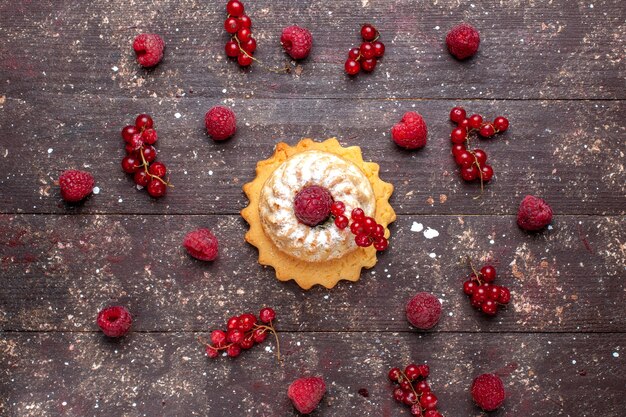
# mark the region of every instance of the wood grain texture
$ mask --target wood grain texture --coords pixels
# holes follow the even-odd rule
[[[374,269],[363,273],[358,284],[342,283],[332,290],[318,288],[305,292],[292,282],[280,284],[271,268],[263,268],[257,264],[257,250],[242,240],[247,226],[240,216],[0,216],[0,247],[4,248],[0,270],[4,276],[0,304],[5,306],[0,324],[5,330],[82,331],[95,330],[96,311],[110,303],[123,303],[136,315],[135,329],[147,331],[199,331],[225,322],[229,315],[249,310],[255,312],[266,304],[274,306],[279,314],[282,329],[293,331],[411,331],[403,312],[404,305],[416,291],[431,291],[444,301],[444,316],[436,331],[470,331],[474,332],[529,331],[555,332],[568,331],[621,331],[626,325],[622,298],[626,289],[624,247],[626,236],[623,219],[618,217],[556,216],[553,229],[538,235],[530,235],[518,229],[513,216],[401,216],[392,227],[391,247],[380,258]],[[471,309],[469,300],[462,292],[462,282],[470,269],[458,263],[462,254],[477,259],[491,259],[497,266],[499,277],[497,282],[510,288],[513,294],[513,304],[491,320]],[[185,233],[198,227],[210,227],[219,238],[221,247],[219,259],[213,263],[198,262],[189,257],[180,245]],[[414,221],[440,234],[428,240],[422,232],[411,232]]]
[[[468,390],[474,377],[483,372],[497,372],[502,376],[508,396],[504,407],[488,416],[568,416],[580,414],[582,406],[604,416],[620,416],[624,406],[623,389],[625,382],[623,349],[626,339],[625,334],[501,334],[496,337],[484,334],[431,334],[427,335],[363,333],[281,333],[281,343],[284,362],[280,366],[274,356],[272,343],[265,342],[232,361],[227,358],[208,360],[193,334],[184,333],[134,333],[118,342],[108,340],[98,333],[12,333],[0,340],[0,375],[11,382],[0,396],[0,402],[5,404],[7,417],[54,416],[80,417],[93,416],[297,416],[286,395],[288,384],[301,375],[323,375],[328,387],[328,393],[312,416],[409,416],[408,407],[394,402],[387,376],[388,368],[427,361],[431,370],[429,381],[439,400],[441,412],[449,416],[484,416],[472,403]],[[357,393],[360,388],[368,389],[369,397],[365,398]]]
[[[5,41],[0,49],[3,79],[11,79],[4,87],[9,96],[16,98],[44,92],[73,99],[77,93],[106,97],[171,97],[192,91],[194,96],[208,97],[313,98],[391,98],[624,99],[624,44],[626,11],[619,1],[601,0],[597,1],[505,2],[491,0],[471,3],[452,1],[429,2],[399,1],[303,1],[293,2],[262,0],[247,5],[253,24],[253,34],[260,40],[256,57],[272,66],[282,66],[287,59],[279,44],[282,28],[295,23],[311,29],[315,45],[312,55],[303,63],[301,76],[274,74],[257,66],[248,71],[240,71],[236,64],[225,59],[223,48],[228,38],[222,26],[225,16],[224,1],[176,1],[158,0],[131,7],[125,1],[101,2],[81,2],[40,0],[19,3],[4,1],[0,6],[0,35]],[[361,43],[358,33],[361,24],[369,21],[377,26],[387,47],[383,62],[372,75],[350,79],[343,74],[343,66],[349,49]],[[481,31],[481,48],[476,58],[460,64],[446,52],[445,39],[448,30],[463,21],[469,21]],[[136,64],[131,48],[133,37],[144,31],[156,31],[165,38],[167,52],[164,60],[155,70],[145,71]]]
[[[55,98],[48,95],[43,98],[7,100],[0,116],[9,133],[0,140],[0,158],[6,165],[5,174],[0,175],[0,211],[7,213],[183,213],[187,214],[236,213],[248,204],[240,186],[252,180],[257,161],[270,156],[276,143],[282,140],[294,145],[302,137],[324,138],[337,136],[343,145],[361,145],[365,158],[381,164],[381,177],[396,186],[391,202],[398,214],[514,214],[523,196],[530,194],[545,196],[557,214],[626,214],[626,194],[624,102],[589,101],[515,101],[495,102],[469,101],[271,100],[225,100],[237,113],[239,129],[235,137],[223,143],[215,143],[206,136],[203,123],[204,112],[221,101],[216,99],[110,100],[103,98],[78,96],[68,105],[55,106]],[[491,140],[480,140],[496,173],[481,200],[474,199],[480,192],[479,183],[467,184],[462,181],[451,155],[449,110],[458,104],[492,119],[503,113],[512,120],[509,131]],[[164,199],[154,201],[144,192],[137,192],[131,177],[121,171],[120,162],[124,155],[120,131],[140,112],[152,113],[161,139],[157,144],[160,154],[159,159],[167,164],[175,186]],[[55,182],[62,171],[69,168],[85,168],[94,173],[100,193],[77,207],[68,207],[62,202]],[[428,124],[430,141],[424,150],[410,152],[399,149],[390,139],[390,128],[409,110],[421,112]]]

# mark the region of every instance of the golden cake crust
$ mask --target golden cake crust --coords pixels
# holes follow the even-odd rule
[[[371,268],[377,263],[376,250],[371,246],[367,248],[358,248],[340,258],[316,262],[309,262],[298,259],[280,250],[265,233],[260,219],[259,204],[262,189],[267,180],[280,165],[293,155],[310,150],[318,150],[331,153],[351,162],[361,169],[368,179],[374,192],[376,203],[374,219],[385,228],[385,237],[389,236],[388,225],[396,219],[396,215],[388,200],[394,190],[392,184],[383,181],[378,177],[379,164],[363,161],[360,148],[356,146],[343,148],[334,137],[321,142],[316,142],[310,139],[303,139],[294,147],[282,142],[277,144],[274,153],[270,158],[257,162],[256,178],[251,182],[244,185],[243,189],[249,200],[249,205],[240,212],[251,227],[245,235],[245,240],[259,249],[259,264],[274,267],[278,280],[285,281],[294,279],[304,290],[318,284],[328,288],[334,287],[339,280],[358,281],[362,268]]]

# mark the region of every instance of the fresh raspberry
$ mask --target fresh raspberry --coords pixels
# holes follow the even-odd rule
[[[518,209],[517,220],[518,225],[523,229],[529,231],[536,231],[541,229],[548,225],[551,222],[553,213],[551,207],[542,199],[528,194],[522,201]]]
[[[326,387],[322,378],[317,377],[299,378],[291,384],[288,389],[288,396],[291,400],[295,408],[302,414],[310,414],[318,405],[325,393]]]
[[[478,51],[480,40],[478,31],[472,26],[464,23],[455,27],[449,31],[446,37],[446,42],[449,52],[458,59],[461,60],[471,57]]]
[[[296,194],[294,202],[294,208],[295,214],[299,221],[304,224],[313,227],[323,222],[329,217],[331,206],[333,202],[332,197],[327,189],[323,187],[312,185],[302,189]]]
[[[476,404],[485,411],[491,411],[495,410],[501,406],[505,399],[505,394],[503,382],[496,374],[482,374],[474,379],[471,388],[471,394]]]
[[[94,187],[94,178],[90,173],[78,170],[67,170],[60,176],[59,181],[62,197],[65,201],[74,203],[82,200],[90,194],[91,194]]]
[[[425,330],[432,328],[438,323],[441,313],[441,304],[437,297],[427,292],[419,292],[406,305],[406,317],[409,322],[418,329]]]
[[[201,228],[188,233],[184,239],[183,244],[189,255],[197,259],[205,261],[212,261],[216,259],[218,255],[218,239],[207,229],[203,229]]]
[[[205,116],[205,124],[208,134],[215,140],[219,141],[227,139],[234,135],[236,131],[236,116],[232,110],[223,106],[215,106],[208,111]]]
[[[309,55],[312,45],[313,39],[311,33],[306,29],[295,25],[284,28],[281,37],[281,43],[286,52],[294,59],[301,59],[305,58]]]
[[[399,123],[393,126],[391,132],[392,138],[397,145],[409,149],[415,149],[425,147],[427,140],[427,127],[422,117],[418,113],[412,112],[406,112]]]
[[[133,43],[133,48],[136,54],[137,60],[140,65],[147,68],[155,66],[162,60],[165,44],[162,38],[157,34],[144,34],[137,35]]]
[[[126,308],[122,306],[111,306],[101,310],[98,314],[97,319],[97,324],[106,336],[113,337],[121,337],[128,333],[130,329],[132,321],[132,317]]]

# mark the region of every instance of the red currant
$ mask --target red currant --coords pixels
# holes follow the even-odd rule
[[[497,311],[497,305],[493,300],[489,299],[485,301],[484,301],[481,306],[481,310],[485,313],[489,315],[495,315]]]
[[[363,71],[367,72],[371,72],[375,69],[377,62],[375,58],[370,58],[368,59],[364,59],[361,64]]]
[[[375,56],[376,58],[380,58],[384,56],[385,50],[385,46],[382,42],[378,41],[374,42],[373,43],[374,50],[375,52]]]
[[[472,295],[477,287],[478,286],[475,282],[471,280],[468,280],[464,282],[463,287],[464,293],[468,295]]]
[[[167,188],[165,184],[160,180],[155,178],[152,178],[149,183],[147,189],[149,195],[156,198],[161,197],[166,194]]]
[[[469,117],[469,127],[473,129],[478,129],[481,127],[483,120],[482,116],[478,114],[475,114]]]
[[[232,316],[227,322],[227,328],[228,330],[233,329],[237,329],[239,326],[239,317],[237,316]]]
[[[415,390],[420,394],[423,394],[429,392],[430,392],[430,387],[426,381],[422,380],[423,381],[419,381],[415,386]]]
[[[134,175],[134,180],[136,184],[142,187],[146,187],[149,183],[151,178],[145,171],[146,170],[138,170]]]
[[[487,123],[482,126],[479,131],[479,135],[483,137],[488,138],[492,137],[496,132],[493,125],[489,123]]]
[[[470,166],[461,168],[461,175],[464,181],[472,181],[479,177],[479,172],[478,168],[474,165],[470,165]]]
[[[364,211],[360,208],[354,208],[351,213],[351,219],[354,221],[360,221],[364,219],[365,217]]]
[[[249,313],[245,313],[240,316],[239,325],[239,330],[245,333],[253,329],[257,321],[257,318],[253,315]]]
[[[390,370],[388,374],[389,379],[394,382],[398,382],[401,376],[401,371],[398,367],[390,369]]]
[[[360,49],[355,47],[355,48],[350,49],[348,56],[350,59],[355,60],[359,59],[360,55]]]
[[[475,149],[473,152],[475,159],[479,166],[483,166],[485,163],[487,159],[487,154],[483,151],[480,149]]]
[[[377,35],[377,31],[373,25],[369,24],[366,24],[362,26],[361,30],[361,34],[362,38],[366,41],[371,41],[375,39]]]
[[[230,357],[234,358],[239,356],[241,352],[241,348],[239,345],[235,344],[231,345],[227,348],[227,355]]]
[[[345,64],[345,72],[349,75],[356,75],[360,70],[360,65],[356,60],[352,59],[348,59]]]
[[[404,395],[404,391],[400,388],[396,388],[393,393],[393,396],[395,400],[399,402],[403,402]]]
[[[462,144],[467,138],[467,130],[464,128],[456,128],[452,130],[451,135],[451,141],[455,144]]]
[[[487,292],[484,286],[485,285],[479,285],[475,290],[472,296],[472,300],[475,300],[480,302],[481,303],[485,302],[487,299]]]
[[[355,236],[355,241],[358,247],[368,247],[372,245],[372,241],[368,235],[364,233],[360,233]]]
[[[507,130],[509,126],[509,121],[505,117],[499,116],[494,120],[493,125],[496,131],[499,132],[503,132]]]
[[[507,304],[510,302],[511,296],[509,289],[505,287],[500,287],[500,293],[498,297],[497,302],[501,304]]]
[[[460,152],[455,156],[455,160],[457,164],[458,165],[465,168],[466,167],[472,166],[474,162],[474,158],[473,157],[469,151],[465,150]]]
[[[488,182],[492,179],[494,172],[491,166],[487,165],[485,165],[481,167],[481,169],[480,173],[484,182]]]
[[[206,353],[209,358],[216,358],[219,354],[218,350],[212,346],[208,345],[206,347]]]
[[[219,345],[223,344],[226,340],[226,333],[221,330],[213,330],[210,336],[211,342],[214,345]]]
[[[274,310],[271,308],[267,307],[260,309],[259,317],[261,321],[262,322],[267,324],[274,320],[276,318],[276,314]]]
[[[349,220],[346,216],[342,215],[338,215],[337,217],[336,215],[334,222],[337,228],[339,228],[341,230],[345,229],[348,225],[349,224]]]
[[[244,332],[238,329],[229,329],[227,333],[227,342],[232,343],[239,344],[244,338]]]
[[[500,287],[496,285],[492,285],[487,288],[487,297],[489,300],[496,301],[498,300],[500,292]]]
[[[238,0],[230,0],[227,4],[226,9],[227,13],[232,16],[238,17],[243,15],[244,11],[244,5]]]
[[[376,237],[374,241],[374,246],[377,251],[383,251],[387,249],[388,245],[388,241],[386,238],[382,237]]]
[[[132,125],[128,125],[123,128],[121,133],[122,137],[125,142],[130,143],[130,142],[135,134],[139,134],[140,132],[138,128],[136,126]]]
[[[238,56],[238,64],[242,67],[247,67],[251,65],[253,61],[252,57],[251,57],[246,53],[240,53]]]
[[[431,392],[430,392],[423,395],[422,396],[420,400],[420,406],[425,409],[428,410],[432,410],[436,409],[437,404],[438,400],[436,396]]]
[[[373,45],[369,42],[365,42],[361,44],[360,48],[360,52],[362,56],[366,59],[374,58],[375,56],[375,51]]]
[[[257,43],[255,39],[251,37],[244,43],[242,43],[242,48],[249,54],[253,54],[255,51],[257,47]]]
[[[156,130],[149,128],[150,129],[145,129],[141,135],[143,142],[149,145],[152,145],[157,142],[158,138],[158,136]]]
[[[244,339],[240,344],[240,347],[245,350],[252,348],[254,345],[254,340],[251,338],[246,338],[248,339]]]
[[[226,43],[225,48],[225,52],[227,56],[233,58],[238,56],[239,52],[239,47],[235,41],[231,40]]]
[[[377,225],[376,221],[371,217],[365,217],[361,223],[365,232],[369,234],[371,234],[375,229]]]
[[[378,224],[377,224],[375,228],[371,233],[374,238],[379,238],[384,237],[385,229],[382,225]]]
[[[135,122],[135,126],[139,129],[141,130],[145,129],[149,129],[153,127],[153,120],[149,115],[145,114],[142,114],[138,115]]]
[[[496,277],[496,270],[493,266],[489,265],[486,265],[481,268],[480,273],[481,278],[482,276],[482,280],[489,283],[495,281]]]
[[[250,17],[244,14],[245,15],[243,15],[239,17],[240,27],[244,27],[250,29],[252,24]]]
[[[403,402],[407,405],[411,405],[415,404],[418,400],[418,398],[416,394],[412,391],[407,391],[409,392],[405,392],[404,395]]]
[[[425,378],[424,379],[428,377],[430,372],[429,366],[425,364],[420,364],[422,365],[418,365],[418,370],[421,378]]]
[[[150,165],[148,170],[150,174],[163,178],[167,172],[166,165],[161,162],[154,162],[154,163]]]
[[[267,333],[265,329],[263,328],[258,328],[253,331],[253,338],[256,343],[262,343],[267,337]]]
[[[141,166],[138,160],[133,156],[127,156],[122,159],[122,169],[127,173],[132,173],[136,172],[139,167]]]
[[[242,43],[246,42],[250,39],[251,35],[251,33],[250,29],[246,28],[240,28],[237,33],[237,37]]]
[[[153,162],[156,159],[157,153],[156,149],[152,146],[145,146],[141,151],[146,162],[149,163]]]
[[[454,144],[452,147],[452,154],[455,158],[456,160],[456,156],[460,153],[467,150],[464,144]]]
[[[412,381],[416,380],[420,375],[419,369],[417,365],[415,364],[409,364],[405,369],[404,373],[409,380]]]
[[[234,17],[230,17],[225,20],[224,25],[226,32],[233,34],[237,33],[240,27],[240,21]]]
[[[351,232],[355,235],[363,234],[365,231],[360,221],[353,221],[353,222],[350,226],[350,228]]]
[[[459,123],[466,118],[466,111],[461,107],[455,107],[451,109],[450,114],[450,120],[455,123]]]
[[[339,201],[334,201],[336,202],[333,202],[330,209],[332,214],[336,216],[343,215],[345,211],[345,205],[343,202]]]
[[[410,411],[411,415],[418,417],[423,417],[422,410],[421,406],[420,405],[416,403],[416,404],[411,405]]]

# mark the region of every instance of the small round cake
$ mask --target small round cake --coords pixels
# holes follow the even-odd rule
[[[301,223],[297,218],[294,211],[294,201],[297,193],[306,187],[316,185],[325,188],[335,201],[343,201],[349,214],[353,208],[361,207],[367,216],[373,216],[375,211],[375,197],[371,184],[365,175],[355,164],[328,152],[311,150],[296,155],[281,164],[266,181],[262,189],[259,204],[261,223],[266,234],[279,249],[294,257],[311,262],[316,262],[340,258],[357,248],[353,235],[339,229],[329,222],[313,227]]]
[[[335,138],[320,142],[304,138],[295,147],[278,142],[273,156],[257,163],[256,178],[242,187],[250,202],[240,213],[250,226],[245,240],[259,249],[259,264],[273,266],[280,281],[294,280],[305,290],[317,284],[331,289],[341,280],[358,281],[362,268],[372,268],[377,262],[377,250],[385,250],[390,233],[387,226],[397,218],[388,201],[394,186],[379,179],[379,165],[363,160],[360,148],[356,146],[342,147]],[[358,209],[359,216],[352,215],[353,209]]]

